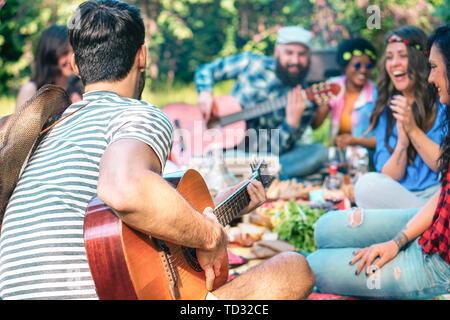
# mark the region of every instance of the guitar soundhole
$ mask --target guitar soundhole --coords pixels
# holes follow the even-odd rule
[[[196,250],[192,248],[190,248],[182,247],[182,251],[184,256],[192,269],[198,272],[202,272],[203,270],[198,262],[196,255]]]

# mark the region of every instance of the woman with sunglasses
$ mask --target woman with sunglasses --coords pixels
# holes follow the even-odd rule
[[[374,107],[377,94],[376,88],[371,79],[371,73],[376,61],[376,51],[373,45],[365,39],[357,38],[344,40],[337,49],[336,60],[344,74],[331,80],[339,85],[342,89],[340,93],[334,98],[329,101],[328,105],[329,109],[323,114],[323,118],[318,118],[321,123],[329,111],[330,113],[330,143],[335,145],[340,148],[344,148],[348,146],[357,145],[363,146],[370,149],[375,147],[375,137],[365,133],[369,125],[369,119]]]
[[[329,212],[316,221],[315,238],[319,249],[306,257],[315,275],[316,286],[320,292],[368,298],[393,299],[430,299],[448,294],[450,290],[450,200],[450,173],[449,169],[450,159],[450,124],[447,120],[440,129],[445,129],[446,133],[438,163],[442,186],[421,209],[397,209],[367,210],[355,209]],[[441,102],[446,105],[444,112],[450,116],[450,79],[450,24],[439,28],[432,34],[427,46],[430,53],[429,58],[431,70],[427,80],[438,89]]]
[[[373,160],[377,172],[371,172],[360,177],[355,185],[354,195],[356,204],[363,208],[418,208],[424,205],[439,188],[438,158],[440,153],[440,147],[443,137],[442,129],[445,119],[445,107],[437,98],[437,92],[435,88],[428,84],[426,80],[430,70],[425,53],[427,38],[426,34],[420,29],[414,26],[405,26],[387,34],[385,51],[380,61],[377,84],[378,94],[374,110],[371,116],[369,130],[373,129],[376,139],[376,148]]]

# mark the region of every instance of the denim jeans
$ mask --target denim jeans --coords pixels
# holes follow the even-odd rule
[[[397,256],[379,269],[375,266],[371,266],[372,274],[366,276],[365,267],[359,275],[355,274],[359,261],[352,265],[348,264],[354,257],[353,253],[356,249],[367,247],[373,244],[387,241],[393,239],[416,213],[418,209],[385,209],[359,210],[360,215],[354,208],[344,211],[334,211],[326,213],[317,221],[315,229],[315,238],[318,250],[306,257],[316,277],[316,286],[319,292],[365,298],[394,299],[428,299],[450,292],[450,265],[443,260],[437,252],[431,255],[423,254],[422,249],[418,242],[418,237],[400,251]]]
[[[323,165],[327,158],[327,149],[322,143],[302,144],[297,143],[291,150],[280,155],[279,159],[281,167],[280,179],[288,179],[306,176],[317,172]]]
[[[356,204],[360,207],[368,209],[389,209],[394,208],[398,209],[411,208],[422,208],[434,194],[440,190],[441,184],[438,183],[423,190],[417,191],[410,191],[398,182],[386,175],[375,172],[369,172],[359,178],[355,185],[354,192]]]

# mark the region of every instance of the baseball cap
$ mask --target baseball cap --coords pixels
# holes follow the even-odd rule
[[[312,45],[312,33],[303,28],[296,26],[286,26],[279,29],[277,36],[277,44],[299,43],[304,45],[311,49]]]

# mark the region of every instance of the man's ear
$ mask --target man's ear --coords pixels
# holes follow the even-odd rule
[[[75,57],[73,53],[70,60],[70,61],[72,68],[75,74],[80,78],[81,78],[80,75],[79,70],[77,64],[76,66]]]
[[[145,45],[143,45],[139,48],[138,53],[138,69],[140,72],[144,72],[146,68],[147,62],[147,49]]]

